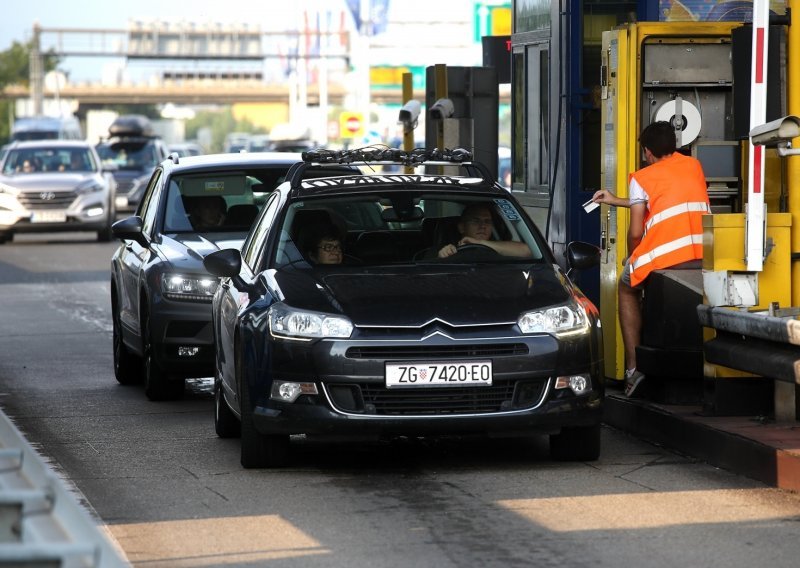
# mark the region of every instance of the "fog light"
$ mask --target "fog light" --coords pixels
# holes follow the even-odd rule
[[[178,357],[191,357],[195,356],[199,353],[200,349],[199,347],[195,347],[179,346],[178,349]]]
[[[104,211],[102,207],[94,207],[87,209],[85,213],[87,217],[94,217],[102,215]]]
[[[587,374],[579,374],[581,375],[560,376],[556,378],[555,388],[558,389],[570,388],[576,395],[581,395],[591,391],[591,380]]]
[[[301,395],[305,394],[312,395],[317,395],[318,391],[315,383],[302,382],[277,381],[273,382],[270,398],[276,400],[292,403]]]

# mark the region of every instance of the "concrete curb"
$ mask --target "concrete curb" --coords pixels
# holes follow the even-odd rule
[[[654,443],[660,444],[704,461],[710,464],[760,481],[771,486],[794,491],[800,491],[800,422],[784,423],[764,423],[749,417],[729,417],[703,416],[700,406],[664,405],[637,399],[628,399],[620,394],[611,393],[606,395],[604,422],[613,427]]]

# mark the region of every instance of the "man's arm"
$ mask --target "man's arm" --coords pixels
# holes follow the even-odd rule
[[[646,203],[642,202],[638,202],[630,206],[630,220],[627,239],[628,249],[628,254],[631,254],[641,241],[644,234],[644,222],[646,211]]]
[[[531,250],[525,243],[516,241],[500,241],[475,239],[470,237],[464,237],[459,241],[459,245],[466,244],[474,244],[486,246],[493,249],[496,252],[504,256],[523,257],[531,256]]]
[[[625,207],[630,207],[630,201],[627,199],[618,197],[608,190],[597,190],[592,197],[592,201],[596,203],[603,203],[614,206]]]

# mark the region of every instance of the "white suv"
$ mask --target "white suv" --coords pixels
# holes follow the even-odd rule
[[[15,232],[97,231],[99,241],[111,240],[111,227],[115,217],[114,201],[116,184],[110,170],[102,169],[99,157],[91,144],[82,141],[43,140],[27,142],[15,142],[7,147],[0,163],[0,243],[10,240]]]

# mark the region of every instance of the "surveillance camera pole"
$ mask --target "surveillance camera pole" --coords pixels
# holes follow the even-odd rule
[[[448,89],[447,68],[445,64],[435,64],[434,69],[434,77],[435,81],[434,90],[434,100],[448,97]],[[436,147],[441,150],[444,148],[444,119],[436,121]],[[439,173],[444,173],[444,167],[438,166]]]
[[[33,26],[33,37],[31,43],[31,49],[29,55],[29,77],[31,97],[33,105],[33,115],[38,116],[43,115],[43,100],[44,66],[43,57],[41,51],[41,29],[37,20]]]
[[[788,210],[793,216],[791,235],[792,246],[791,281],[792,306],[800,306],[800,285],[796,285],[800,280],[800,230],[798,226],[798,212],[800,212],[800,187],[796,181],[788,181]],[[797,85],[800,73],[797,63],[800,58],[800,25],[788,25],[787,30],[787,59],[795,64],[786,66],[787,80],[787,85]],[[787,107],[788,113],[797,116],[800,112],[800,89],[786,89]],[[800,157],[792,157],[787,159],[787,180],[800,180]],[[797,17],[796,12],[800,12],[800,3],[796,0],[790,0],[786,6],[793,8],[792,13]]]
[[[411,101],[413,97],[412,73],[403,73],[402,78],[402,97],[404,105]],[[414,148],[414,132],[413,128],[408,128],[404,127],[403,132],[403,150],[410,153]],[[405,173],[409,174],[414,172],[413,167],[406,166],[405,169]]]

